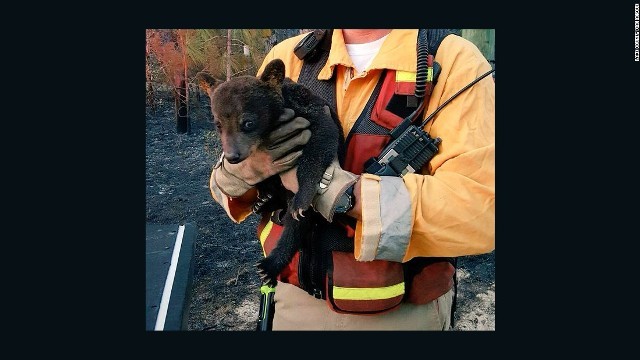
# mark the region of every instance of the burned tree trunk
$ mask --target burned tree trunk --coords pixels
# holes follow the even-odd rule
[[[149,43],[149,31],[147,31],[146,52],[146,80],[147,84],[146,91],[146,104],[151,107],[151,108],[155,113],[156,107],[154,94],[154,90],[152,84],[152,79],[150,65],[151,58],[150,54]]]
[[[190,133],[190,123],[188,114],[187,99],[187,93],[186,82],[184,76],[180,74],[176,74],[174,77],[174,91],[176,122],[176,131],[181,134]]]
[[[184,96],[181,96],[185,107],[183,116],[186,122],[186,128],[183,124],[178,130],[179,134],[185,128],[187,129],[183,132],[190,133],[189,102],[189,94],[188,71],[187,59],[186,50],[186,33],[178,32],[181,47],[184,76],[181,85],[183,90]],[[181,114],[178,115],[181,116]]]
[[[227,29],[227,49],[226,54],[227,58],[226,67],[226,80],[229,81],[231,77],[231,39],[232,29]]]

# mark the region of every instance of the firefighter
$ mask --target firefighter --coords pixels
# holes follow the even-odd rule
[[[270,50],[257,74],[275,57],[285,62],[286,76],[319,92],[332,103],[341,122],[347,142],[344,165],[335,162],[327,170],[313,203],[313,212],[324,222],[310,236],[314,236],[280,275],[276,288],[273,330],[449,330],[453,324],[456,257],[492,252],[495,247],[495,83],[490,76],[479,81],[444,107],[423,127],[431,136],[443,139],[435,156],[420,169],[398,176],[379,176],[364,172],[366,161],[377,156],[389,141],[389,131],[419,106],[415,97],[419,29],[334,29],[303,34],[284,40]],[[251,213],[258,195],[253,185],[268,177],[279,173],[285,187],[295,192],[297,188],[296,160],[309,138],[309,122],[286,109],[280,120],[283,125],[272,133],[274,139],[288,139],[275,148],[263,153],[261,160],[230,164],[223,159],[215,165],[210,178],[210,193],[235,223],[243,222]],[[440,71],[434,86],[427,89],[422,120],[463,87],[492,68],[475,45],[453,32],[431,30],[428,49]],[[271,250],[282,230],[275,212],[262,213],[258,234],[265,254]],[[326,253],[311,250],[329,237],[347,242],[354,251]]]

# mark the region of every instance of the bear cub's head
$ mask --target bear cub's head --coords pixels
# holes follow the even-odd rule
[[[285,66],[282,60],[276,59],[267,64],[260,78],[249,76],[241,76],[233,78],[225,82],[215,79],[205,73],[199,73],[197,77],[201,88],[209,94],[214,122],[220,134],[225,158],[230,163],[238,163],[250,156],[256,149],[266,146],[265,141],[266,135],[275,127],[277,120],[283,111],[284,101],[282,95],[282,86],[284,79]]]

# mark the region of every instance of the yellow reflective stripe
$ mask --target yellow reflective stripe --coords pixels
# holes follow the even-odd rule
[[[416,82],[416,72],[398,71],[400,70],[396,71],[396,82]]]
[[[263,252],[263,254],[266,258],[266,253],[264,250],[264,244],[266,240],[267,237],[271,231],[273,225],[273,221],[268,221],[268,222],[263,229],[260,234],[259,238]]]
[[[432,82],[433,80],[433,67],[428,67],[427,70],[427,82]]]
[[[353,288],[333,286],[333,298],[341,300],[375,300],[392,298],[404,294],[405,290],[404,281],[395,285],[377,288]]]

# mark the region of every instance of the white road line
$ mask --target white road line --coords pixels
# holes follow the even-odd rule
[[[185,227],[184,225],[180,225],[174,247],[170,265],[164,288],[157,318],[155,326],[155,330],[163,331],[165,323],[170,298],[178,261]]]

